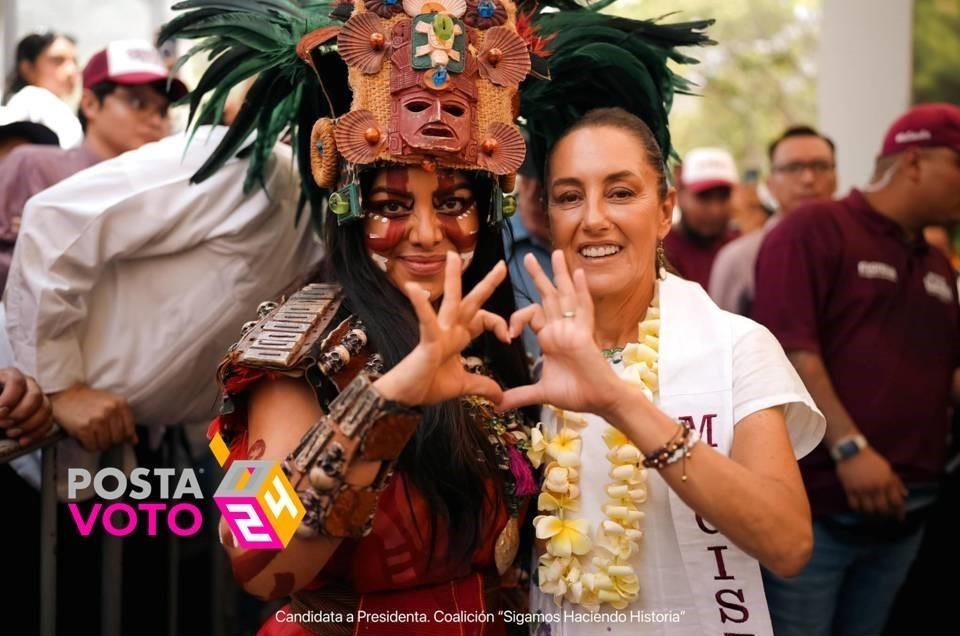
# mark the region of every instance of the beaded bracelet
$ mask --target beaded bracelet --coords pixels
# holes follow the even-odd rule
[[[677,431],[664,446],[650,453],[642,462],[644,467],[660,470],[679,461],[683,460],[681,481],[687,481],[685,466],[685,460],[692,455],[692,449],[698,440],[698,436],[694,434],[693,428],[686,424],[678,424]]]

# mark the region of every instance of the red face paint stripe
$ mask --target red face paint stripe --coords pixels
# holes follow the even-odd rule
[[[409,217],[401,217],[403,218],[388,219],[385,224],[378,219],[371,218],[367,221],[368,227],[375,226],[371,229],[379,230],[377,232],[369,231],[365,239],[366,245],[369,250],[380,253],[386,253],[393,249],[400,242],[404,236]],[[386,229],[383,231],[380,230],[381,227]]]
[[[446,236],[454,245],[460,253],[474,250],[478,241],[478,220],[476,211],[474,210],[467,214],[464,218],[447,215],[438,215],[441,225]]]
[[[247,460],[253,460],[260,459],[263,455],[265,451],[265,444],[262,439],[258,439],[249,447],[247,455]]]

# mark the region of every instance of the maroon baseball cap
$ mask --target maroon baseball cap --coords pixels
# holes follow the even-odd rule
[[[947,103],[928,103],[914,106],[892,124],[885,136],[880,156],[884,157],[902,152],[912,147],[950,147],[960,152],[960,107]]]
[[[189,92],[183,82],[176,78],[171,79],[168,89],[167,85],[170,75],[158,51],[146,41],[138,40],[120,40],[109,43],[107,48],[94,54],[83,70],[83,88],[90,88],[97,84],[108,81],[123,85],[161,84],[161,89],[171,100],[178,100]]]

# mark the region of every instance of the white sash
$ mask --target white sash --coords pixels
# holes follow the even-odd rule
[[[703,441],[725,455],[729,455],[734,431],[732,383],[733,344],[729,322],[698,284],[669,276],[660,285],[661,327],[660,331],[659,388],[660,408],[674,419],[690,418]],[[773,635],[758,563],[700,518],[670,489],[669,503],[683,561],[704,635]]]

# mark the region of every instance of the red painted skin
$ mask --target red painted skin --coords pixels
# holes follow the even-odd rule
[[[408,225],[416,215],[408,211],[391,215],[381,210],[366,216],[365,223],[365,239],[367,248],[371,251],[385,256],[398,245],[407,233]],[[475,249],[478,236],[479,220],[475,205],[471,201],[466,210],[456,215],[451,214],[437,213],[437,218],[445,235],[461,254],[468,253]],[[395,196],[411,202],[411,198],[403,196],[407,191],[407,172],[405,168],[388,169],[386,176],[386,190]],[[439,206],[445,197],[450,195],[463,186],[462,182],[458,182],[453,171],[438,171],[438,189],[435,195],[435,205]]]

